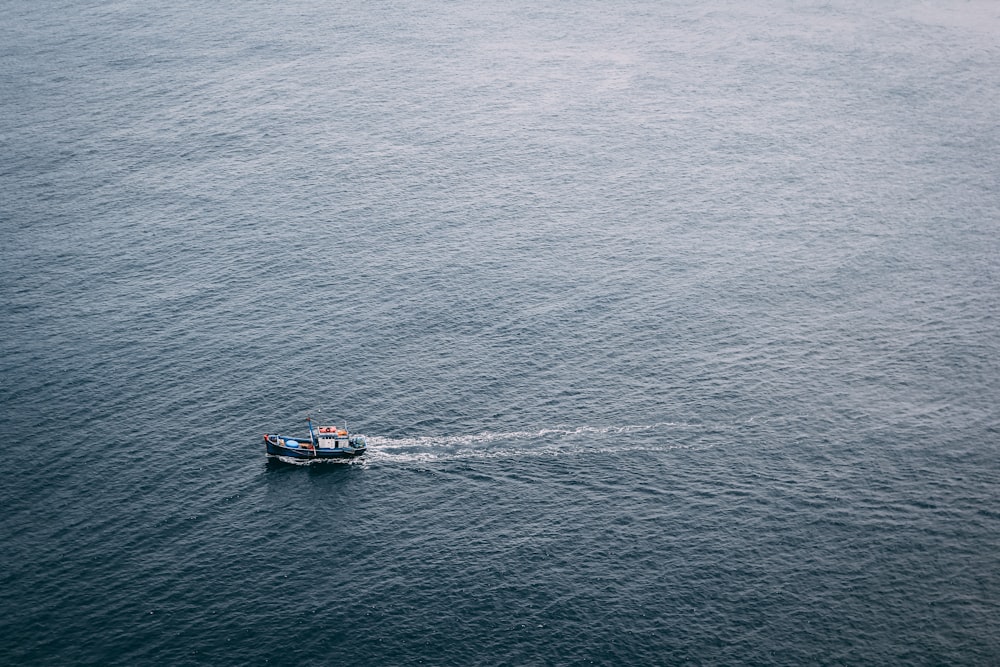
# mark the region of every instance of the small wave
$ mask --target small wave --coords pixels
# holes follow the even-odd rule
[[[287,464],[300,466],[321,465],[364,465],[363,457],[335,459],[305,459],[275,455],[270,455],[268,460],[277,461]]]

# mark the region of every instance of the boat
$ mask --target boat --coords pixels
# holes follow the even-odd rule
[[[289,436],[278,434],[263,434],[267,456],[307,461],[346,459],[362,456],[368,450],[365,436],[352,434],[348,431],[346,423],[343,428],[332,426],[318,426],[314,428],[312,418],[307,418],[309,434],[303,437]]]

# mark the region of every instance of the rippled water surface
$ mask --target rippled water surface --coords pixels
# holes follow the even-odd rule
[[[984,0],[507,2],[76,2],[9,0],[0,17],[0,427],[3,435],[0,664],[348,665],[469,664],[994,664],[1000,662],[1000,7]],[[370,453],[355,463],[293,466],[265,459],[262,432],[303,432],[305,415],[318,413],[369,435]]]

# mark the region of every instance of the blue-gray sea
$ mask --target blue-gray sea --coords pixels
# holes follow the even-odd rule
[[[0,529],[0,665],[617,665],[1000,665],[1000,4],[989,0],[539,0],[269,1],[7,0],[0,3]],[[369,435],[370,453],[351,464],[290,465],[265,457],[263,432],[304,433],[307,414]]]

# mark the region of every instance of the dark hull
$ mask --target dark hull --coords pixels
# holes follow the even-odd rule
[[[275,444],[265,439],[266,453],[270,455],[302,460],[331,460],[355,458],[364,454],[366,449],[360,448],[314,449],[300,446],[299,448],[290,448]]]

